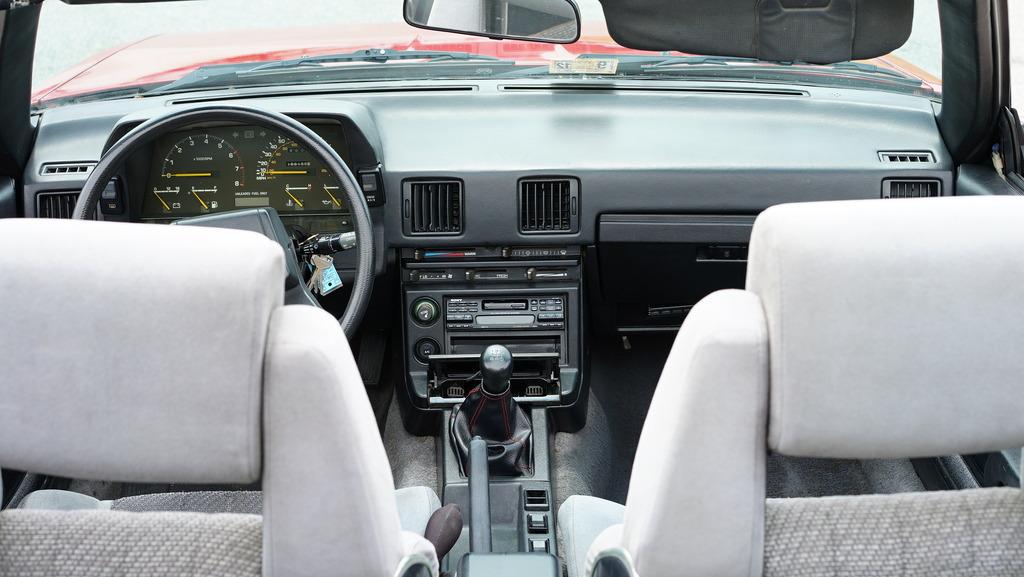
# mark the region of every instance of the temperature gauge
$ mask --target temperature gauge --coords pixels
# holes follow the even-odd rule
[[[302,210],[306,209],[307,195],[312,187],[310,185],[300,186],[287,185],[284,187],[286,194],[286,198],[284,204],[287,209],[296,210]]]

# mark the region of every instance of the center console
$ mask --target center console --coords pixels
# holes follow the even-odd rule
[[[466,557],[478,573],[489,563],[508,564],[515,559],[527,573],[547,574],[557,545],[550,462],[550,442],[556,428],[554,414],[586,413],[582,393],[582,249],[570,246],[530,247],[509,246],[401,250],[405,381],[409,402],[402,416],[410,432],[438,435],[439,472],[444,504],[457,504],[465,512],[470,510],[470,471],[466,460],[471,439],[487,441],[490,555]],[[445,560],[441,570],[450,572],[471,548],[468,527]],[[472,415],[461,410],[470,407]]]
[[[504,345],[516,359],[512,383],[515,399],[526,404],[555,406],[574,403],[579,392],[581,345],[581,250],[577,247],[494,247],[438,250],[407,249],[402,252],[403,295],[407,313],[404,325],[406,380],[414,406],[421,409],[441,409],[461,403],[477,378],[479,355],[491,344]]]

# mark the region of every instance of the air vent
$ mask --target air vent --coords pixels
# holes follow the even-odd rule
[[[51,218],[70,219],[74,211],[79,195],[79,191],[68,191],[66,192],[45,192],[37,194],[36,199],[36,216],[40,218]]]
[[[459,235],[462,231],[463,187],[461,181],[452,180],[416,181],[404,183],[404,213],[409,233],[419,235]]]
[[[39,173],[44,176],[65,175],[77,175],[86,176],[94,167],[96,163],[47,163],[42,166]]]
[[[889,179],[883,180],[881,198],[913,198],[936,197],[941,196],[941,182],[933,179],[922,180],[900,179]]]
[[[531,179],[520,181],[519,210],[519,220],[520,232],[528,234],[559,234],[578,232],[578,185],[574,179]]]
[[[933,154],[927,151],[918,151],[914,152],[902,151],[882,151],[878,153],[880,161],[884,163],[895,164],[932,164],[935,162]]]

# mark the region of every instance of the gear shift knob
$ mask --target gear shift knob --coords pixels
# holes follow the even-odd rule
[[[501,345],[489,345],[481,355],[481,371],[483,392],[491,396],[500,396],[506,393],[510,386],[510,380],[512,373],[512,356],[509,350]]]

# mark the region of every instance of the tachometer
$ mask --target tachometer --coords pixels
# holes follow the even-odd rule
[[[236,189],[245,185],[245,168],[240,154],[227,140],[208,133],[200,133],[187,135],[173,144],[163,160],[160,178],[166,186],[154,187],[152,193],[159,201],[160,206],[166,214],[183,214],[204,213],[217,210],[222,202],[218,197],[224,188]]]

